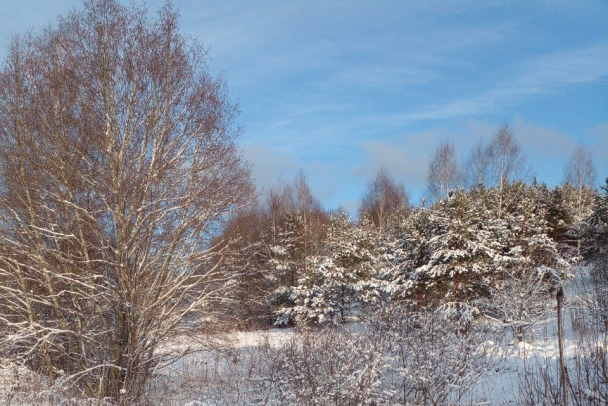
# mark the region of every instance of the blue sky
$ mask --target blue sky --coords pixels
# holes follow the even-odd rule
[[[564,165],[573,149],[580,144],[593,150],[599,185],[608,175],[608,2],[603,0],[489,1],[419,1],[397,0],[375,1],[284,1],[173,0],[182,17],[182,32],[199,39],[209,50],[211,72],[224,74],[234,100],[239,102],[245,131],[241,142],[244,156],[253,166],[253,174],[260,188],[270,188],[281,180],[290,181],[302,168],[315,194],[327,208],[342,206],[354,212],[367,183],[383,165],[406,188],[415,204],[424,194],[428,159],[442,140],[453,140],[458,154],[464,159],[476,141],[490,138],[502,123],[508,121],[525,152],[533,174],[550,185],[562,183]],[[56,16],[82,4],[73,0],[0,0],[0,56],[3,60],[11,35],[53,22]],[[153,0],[146,2],[152,13],[164,2]]]

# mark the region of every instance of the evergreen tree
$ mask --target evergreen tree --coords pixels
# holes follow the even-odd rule
[[[271,257],[268,263],[269,271],[269,278],[274,288],[270,295],[270,304],[275,311],[276,316],[274,324],[280,326],[285,326],[293,323],[291,309],[294,305],[294,300],[292,292],[293,287],[297,286],[298,281],[306,266],[306,257],[304,254],[304,229],[300,217],[296,214],[289,213],[285,216],[285,220],[277,239],[277,244],[270,247]]]
[[[547,218],[547,207],[543,200],[544,192],[540,186],[513,185],[518,188],[518,198],[507,213],[503,213],[503,218],[507,223],[508,230],[501,242],[502,255],[495,261],[496,272],[491,285],[491,300],[487,303],[486,312],[500,319],[512,328],[520,341],[524,339],[525,330],[545,316],[547,310],[552,306],[549,296],[561,281],[562,271],[569,264],[561,257],[556,242],[548,236],[551,230]]]
[[[394,237],[389,237],[383,240],[381,247],[382,262],[385,266],[380,269],[379,278],[383,281],[386,294],[392,301],[400,301],[413,299],[419,302],[425,297],[427,288],[426,280],[424,275],[415,274],[415,270],[429,261],[430,249],[428,242],[432,236],[436,225],[433,219],[425,208],[424,204],[412,211],[411,215],[403,219],[402,223],[394,229]]]
[[[430,291],[434,299],[443,302],[459,302],[485,294],[485,276],[492,271],[492,260],[495,256],[496,244],[493,243],[493,236],[491,230],[485,225],[488,223],[484,217],[487,213],[483,208],[482,202],[485,192],[481,190],[477,192],[467,194],[461,190],[453,192],[449,200],[440,202],[432,207],[429,213],[431,223],[435,223],[434,235],[428,240],[428,247],[430,254],[426,263],[416,269],[412,277],[418,284],[423,283],[424,287],[417,286],[417,291],[423,290]]]
[[[559,251],[564,258],[570,258],[575,261],[577,254],[577,243],[573,240],[572,235],[574,220],[574,214],[567,202],[566,197],[569,193],[566,189],[571,189],[571,185],[565,185],[561,187],[558,186],[548,192],[548,196],[544,196],[540,199],[547,202],[547,209],[546,218],[550,229],[548,234],[551,239],[556,242]]]
[[[597,196],[595,203],[594,210],[585,222],[582,228],[582,236],[584,248],[584,254],[587,259],[595,259],[604,255],[608,255],[608,177],[606,183],[603,187],[603,195]]]
[[[359,313],[362,305],[377,300],[380,295],[376,279],[377,261],[376,244],[373,237],[377,231],[369,225],[363,226],[352,224],[347,215],[343,213],[330,220],[325,243],[326,249],[322,254],[313,256],[307,263],[306,271],[302,273],[292,293],[295,303],[292,313],[298,323],[314,324],[337,323],[342,322],[346,316]]]

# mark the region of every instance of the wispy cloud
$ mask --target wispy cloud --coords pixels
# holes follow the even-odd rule
[[[502,110],[507,105],[519,102],[531,96],[556,93],[574,85],[604,80],[608,79],[608,41],[596,45],[548,54],[522,62],[509,71],[501,73],[507,76],[505,80],[486,91],[482,91],[477,95],[441,104],[436,104],[405,115],[406,120],[438,120],[472,116],[481,116]]]
[[[578,49],[569,50],[543,56],[536,59],[524,65],[521,70],[522,78],[518,81],[525,92],[529,85],[533,92],[537,87],[544,88],[548,88],[594,81],[604,78],[608,75],[608,42],[603,42],[598,44]]]

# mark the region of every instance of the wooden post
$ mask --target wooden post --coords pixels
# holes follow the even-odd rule
[[[568,382],[567,371],[564,358],[563,335],[562,308],[564,294],[563,289],[561,285],[556,295],[557,303],[557,311],[558,331],[559,353],[560,364],[561,374],[561,383],[563,394],[563,405],[568,406]]]

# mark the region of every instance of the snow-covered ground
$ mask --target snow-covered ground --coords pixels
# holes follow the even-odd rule
[[[271,370],[281,364],[277,361],[285,351],[293,351],[293,344],[303,339],[301,334],[293,329],[274,329],[261,332],[237,332],[228,334],[223,347],[215,351],[207,351],[194,341],[177,340],[169,346],[171,350],[188,348],[199,350],[160,370],[149,386],[150,401],[154,405],[197,406],[220,405],[267,405],[292,404],[291,400],[281,403],[280,393],[268,393],[278,379]],[[480,345],[492,348],[491,361],[458,404],[469,405],[508,405],[531,404],[528,396],[532,390],[540,404],[552,404],[549,396],[559,390],[559,351],[557,337],[556,312],[527,330],[525,343],[512,339],[510,330],[504,330],[503,336]],[[79,405],[88,403],[49,385],[47,380],[20,366],[4,361],[0,365],[0,404],[13,405]],[[593,331],[581,329],[581,319],[589,316],[584,299],[571,290],[567,290],[567,307],[564,313],[564,347],[571,383],[580,386],[581,372],[592,348],[597,345],[602,346],[604,337],[600,329]],[[598,390],[606,392],[606,388],[580,387],[588,405],[601,404],[599,400],[595,401]],[[352,324],[349,328],[341,330],[343,334],[362,334],[363,328],[360,324]],[[454,385],[454,391],[461,389]]]
[[[258,358],[268,353],[255,351],[262,347],[279,349],[290,340],[297,339],[297,333],[292,329],[274,329],[269,331],[259,332],[241,332],[234,335],[232,358],[216,356],[209,353],[189,356],[176,365],[172,365],[165,373],[174,377],[179,376],[182,386],[174,389],[179,395],[170,400],[168,395],[163,400],[166,404],[194,406],[202,406],[234,403],[243,405],[266,404],[267,399],[255,390],[255,382],[266,377],[255,375],[261,368],[257,363],[268,361]],[[543,379],[537,375],[543,370],[552,375],[554,383],[558,383],[559,355],[555,318],[549,318],[528,331],[527,341],[519,343],[507,337],[502,343],[490,342],[484,344],[496,347],[491,365],[472,387],[460,403],[472,405],[511,405],[526,404],[523,393],[526,389],[530,390]],[[577,359],[584,355],[581,348],[583,344],[572,328],[572,311],[566,311],[564,351],[569,371],[575,371]],[[236,398],[230,397],[238,390],[243,391]],[[524,379],[527,373],[531,383]],[[225,393],[220,387],[225,384]],[[253,389],[246,386],[253,383]],[[170,392],[165,388],[165,396]]]
[[[560,391],[559,368],[559,348],[557,334],[557,314],[555,309],[546,318],[527,329],[524,342],[518,342],[508,328],[503,331],[503,336],[481,345],[493,348],[490,352],[492,359],[483,373],[468,390],[467,394],[458,403],[468,405],[497,405],[552,404],[552,396],[558,396]],[[194,377],[195,384],[191,387],[191,398],[171,403],[177,405],[200,406],[224,404],[240,404],[244,405],[273,404],[264,395],[257,383],[269,378],[265,369],[269,367],[269,356],[301,338],[294,329],[274,329],[263,332],[241,332],[233,334],[228,357],[219,357],[208,353],[189,356],[178,365],[174,365],[167,371],[168,375],[183,376],[187,382]],[[605,337],[600,326],[593,325],[593,317],[588,311],[586,299],[574,286],[567,287],[564,314],[564,351],[570,382],[576,393],[578,384],[579,395],[587,405],[603,404],[597,397],[597,389],[586,387],[580,381],[589,366],[585,364],[593,347],[605,345]],[[353,334],[358,334],[361,329],[360,324],[353,324],[348,330]],[[599,387],[599,391],[605,394],[608,389]],[[598,362],[605,364],[606,358]],[[230,396],[238,392],[238,397]]]
[[[537,373],[542,370],[547,370],[556,375],[559,368],[559,349],[555,326],[555,320],[549,320],[536,326],[524,343],[511,340],[501,346],[495,355],[496,361],[493,369],[488,369],[482,376],[477,384],[471,390],[467,397],[472,404],[479,404],[484,400],[492,405],[510,405],[525,404],[521,398],[522,385],[525,386],[524,376]],[[579,354],[581,342],[571,336],[564,340],[564,354],[569,366],[573,365],[576,358]]]

